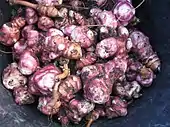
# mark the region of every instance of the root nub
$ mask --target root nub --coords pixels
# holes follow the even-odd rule
[[[160,70],[161,64],[160,60],[157,55],[153,55],[147,59],[146,63],[146,67],[152,68],[151,69],[155,72],[159,72]]]
[[[20,17],[15,19],[11,22],[13,28],[14,27],[15,27],[19,29],[23,27],[23,25],[24,27],[26,22],[24,18]]]
[[[39,5],[38,4],[37,9],[39,12],[40,13],[43,15],[46,15],[50,17],[57,17],[58,15],[58,9],[57,9],[53,6],[49,6]]]

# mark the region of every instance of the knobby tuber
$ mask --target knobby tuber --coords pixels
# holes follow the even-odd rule
[[[18,69],[18,64],[14,62],[14,63],[9,64],[4,70],[2,76],[3,85],[8,89],[12,90],[16,87],[22,86],[26,85],[27,81],[27,78],[23,75],[21,73]]]
[[[38,14],[37,16],[36,11],[31,8],[26,8],[26,13],[25,17],[27,22],[27,24],[32,25],[30,24],[35,24],[38,20]]]
[[[81,59],[76,62],[76,68],[79,69],[83,68],[85,66],[93,64],[96,62],[97,58],[96,54],[92,52],[88,52],[81,58],[79,58]]]
[[[39,61],[36,55],[30,51],[25,50],[21,55],[20,58],[18,65],[18,68],[20,72],[24,75],[30,75],[36,71],[37,68],[38,70],[39,65]]]
[[[89,102],[83,99],[79,100],[77,99],[73,99],[69,102],[69,106],[68,110],[66,110],[67,115],[69,119],[73,122],[78,124],[82,119],[82,118],[93,110],[95,106],[94,103]]]
[[[38,21],[38,28],[42,30],[46,31],[50,28],[54,26],[54,24],[53,20],[48,17],[44,16],[43,16],[39,18]]]
[[[44,96],[46,97],[40,97],[39,100],[38,107],[36,108],[44,114],[49,116],[52,115],[57,114],[58,110],[53,110],[53,109],[49,104],[49,103],[52,99],[52,97],[48,96]]]
[[[99,39],[102,40],[103,40],[110,37],[116,37],[117,35],[117,31],[116,30],[109,27],[105,27],[103,26],[99,28]]]
[[[130,38],[133,45],[133,47],[132,51],[137,54],[139,58],[146,66],[147,67],[151,68],[154,71],[159,71],[160,69],[160,61],[157,55],[153,50],[151,44],[150,46],[149,38],[141,32],[139,31],[134,31],[130,34]]]
[[[44,95],[52,95],[52,91],[56,80],[55,76],[56,78],[56,74],[57,75],[61,73],[61,70],[57,67],[56,67],[53,65],[48,65],[38,70],[33,74],[32,81],[31,83],[33,83],[35,87],[36,88]]]
[[[25,86],[26,87],[22,86],[21,86],[14,88],[13,94],[15,98],[15,102],[19,105],[23,105],[30,104],[34,103],[35,99],[34,99],[33,95],[31,95],[28,91],[27,87]]]
[[[132,19],[135,15],[135,8],[133,7],[131,2],[127,1],[117,1],[115,7],[113,8],[113,12],[116,17],[121,24],[127,26],[125,25],[129,25],[128,24]]]
[[[100,25],[113,28],[114,29],[116,29],[118,25],[117,19],[116,18],[112,11],[107,11],[105,10],[103,11],[99,9],[94,8],[90,10],[90,14],[93,18],[94,16],[94,19],[98,25]]]
[[[81,88],[82,90],[82,86],[80,78],[77,76],[71,75],[69,76],[65,79],[65,80],[61,82],[61,85],[60,83],[58,90],[59,88],[58,92],[60,93],[61,98],[63,98],[65,102],[66,101],[70,101],[75,95],[73,94],[77,93]]]
[[[38,43],[39,39],[39,32],[35,30],[29,30],[27,33],[26,37],[26,41],[25,44],[26,42],[28,46],[31,47]]]
[[[21,54],[22,54],[27,47],[27,44],[26,44],[24,39],[23,38],[21,39],[14,44],[13,49],[15,57],[15,58],[19,59]]]
[[[20,30],[25,24],[25,19],[21,17],[15,17],[12,21],[3,25],[0,30],[0,42],[5,45],[7,46],[11,46],[19,40],[20,36]]]
[[[86,48],[90,47],[91,45],[95,43],[95,36],[92,30],[91,31],[88,27],[80,26],[82,27],[76,26],[78,27],[75,27],[72,31],[70,36],[72,40],[78,43],[80,43],[81,47]]]
[[[82,54],[82,50],[80,45],[77,43],[71,41],[64,37],[60,36],[51,36],[53,37],[48,37],[46,40],[46,42],[44,50],[48,52],[46,53],[49,53],[48,57],[51,59],[54,59],[61,56],[71,59],[77,59],[81,58]],[[54,55],[55,57],[54,58],[52,57],[51,58],[51,54],[53,56]]]
[[[22,29],[21,34],[23,38],[26,38],[27,34],[28,31],[36,29],[35,28],[35,26],[31,25],[27,25]]]

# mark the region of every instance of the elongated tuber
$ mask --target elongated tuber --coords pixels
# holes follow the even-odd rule
[[[30,8],[26,8],[26,13],[25,17],[26,17],[27,24],[32,25],[30,24],[35,24],[38,20],[38,16],[35,11],[34,9]]]
[[[158,71],[160,70],[160,66],[161,66],[160,60],[157,55],[153,50],[150,44],[149,39],[148,37],[141,32],[139,31],[134,31],[130,34],[130,38],[133,44],[133,48],[132,51],[137,54],[139,58],[146,66],[147,67],[151,68],[154,71]]]

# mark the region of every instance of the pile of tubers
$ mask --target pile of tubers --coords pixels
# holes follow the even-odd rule
[[[24,15],[17,13],[9,22],[2,25],[0,31],[0,42],[5,46],[11,48],[14,61],[5,68],[2,75],[2,79],[4,87],[13,92],[15,102],[19,105],[31,104],[38,101],[38,105],[37,109],[48,116],[53,116],[59,120],[64,127],[70,123],[79,124],[82,119],[86,118],[88,121],[87,127],[91,126],[92,122],[101,117],[113,118],[127,115],[127,109],[129,104],[135,99],[141,97],[141,89],[145,87],[149,87],[160,70],[160,60],[156,52],[153,50],[148,37],[143,33],[135,28],[134,22],[137,22],[137,18],[135,15],[136,8],[133,7],[131,0],[69,0],[36,0],[32,3],[24,0],[10,0],[8,1],[12,6],[19,5],[23,8]]]

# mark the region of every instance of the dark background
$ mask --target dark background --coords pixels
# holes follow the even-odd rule
[[[146,89],[143,95],[140,99],[135,101],[129,108],[129,114],[125,117],[119,118],[112,120],[100,120],[94,123],[92,127],[170,127],[170,48],[170,4],[170,0],[146,0],[144,5],[137,9],[137,14],[139,18],[140,16],[141,22],[139,28],[149,37],[154,49],[158,52],[159,57],[161,58],[162,64],[161,72],[157,77],[152,87]],[[17,106],[14,102],[11,93],[8,91],[0,84],[0,127],[59,127],[59,125],[53,123],[46,117],[39,112],[38,111],[35,106]],[[3,14],[3,18],[0,15],[0,26],[3,19],[3,23],[4,22],[7,21],[10,16],[10,12],[11,10],[4,0],[0,0],[0,8]],[[11,56],[2,54],[0,54],[0,72],[2,72],[3,68],[7,66],[7,65],[11,60]],[[84,125],[80,125],[81,127]]]

